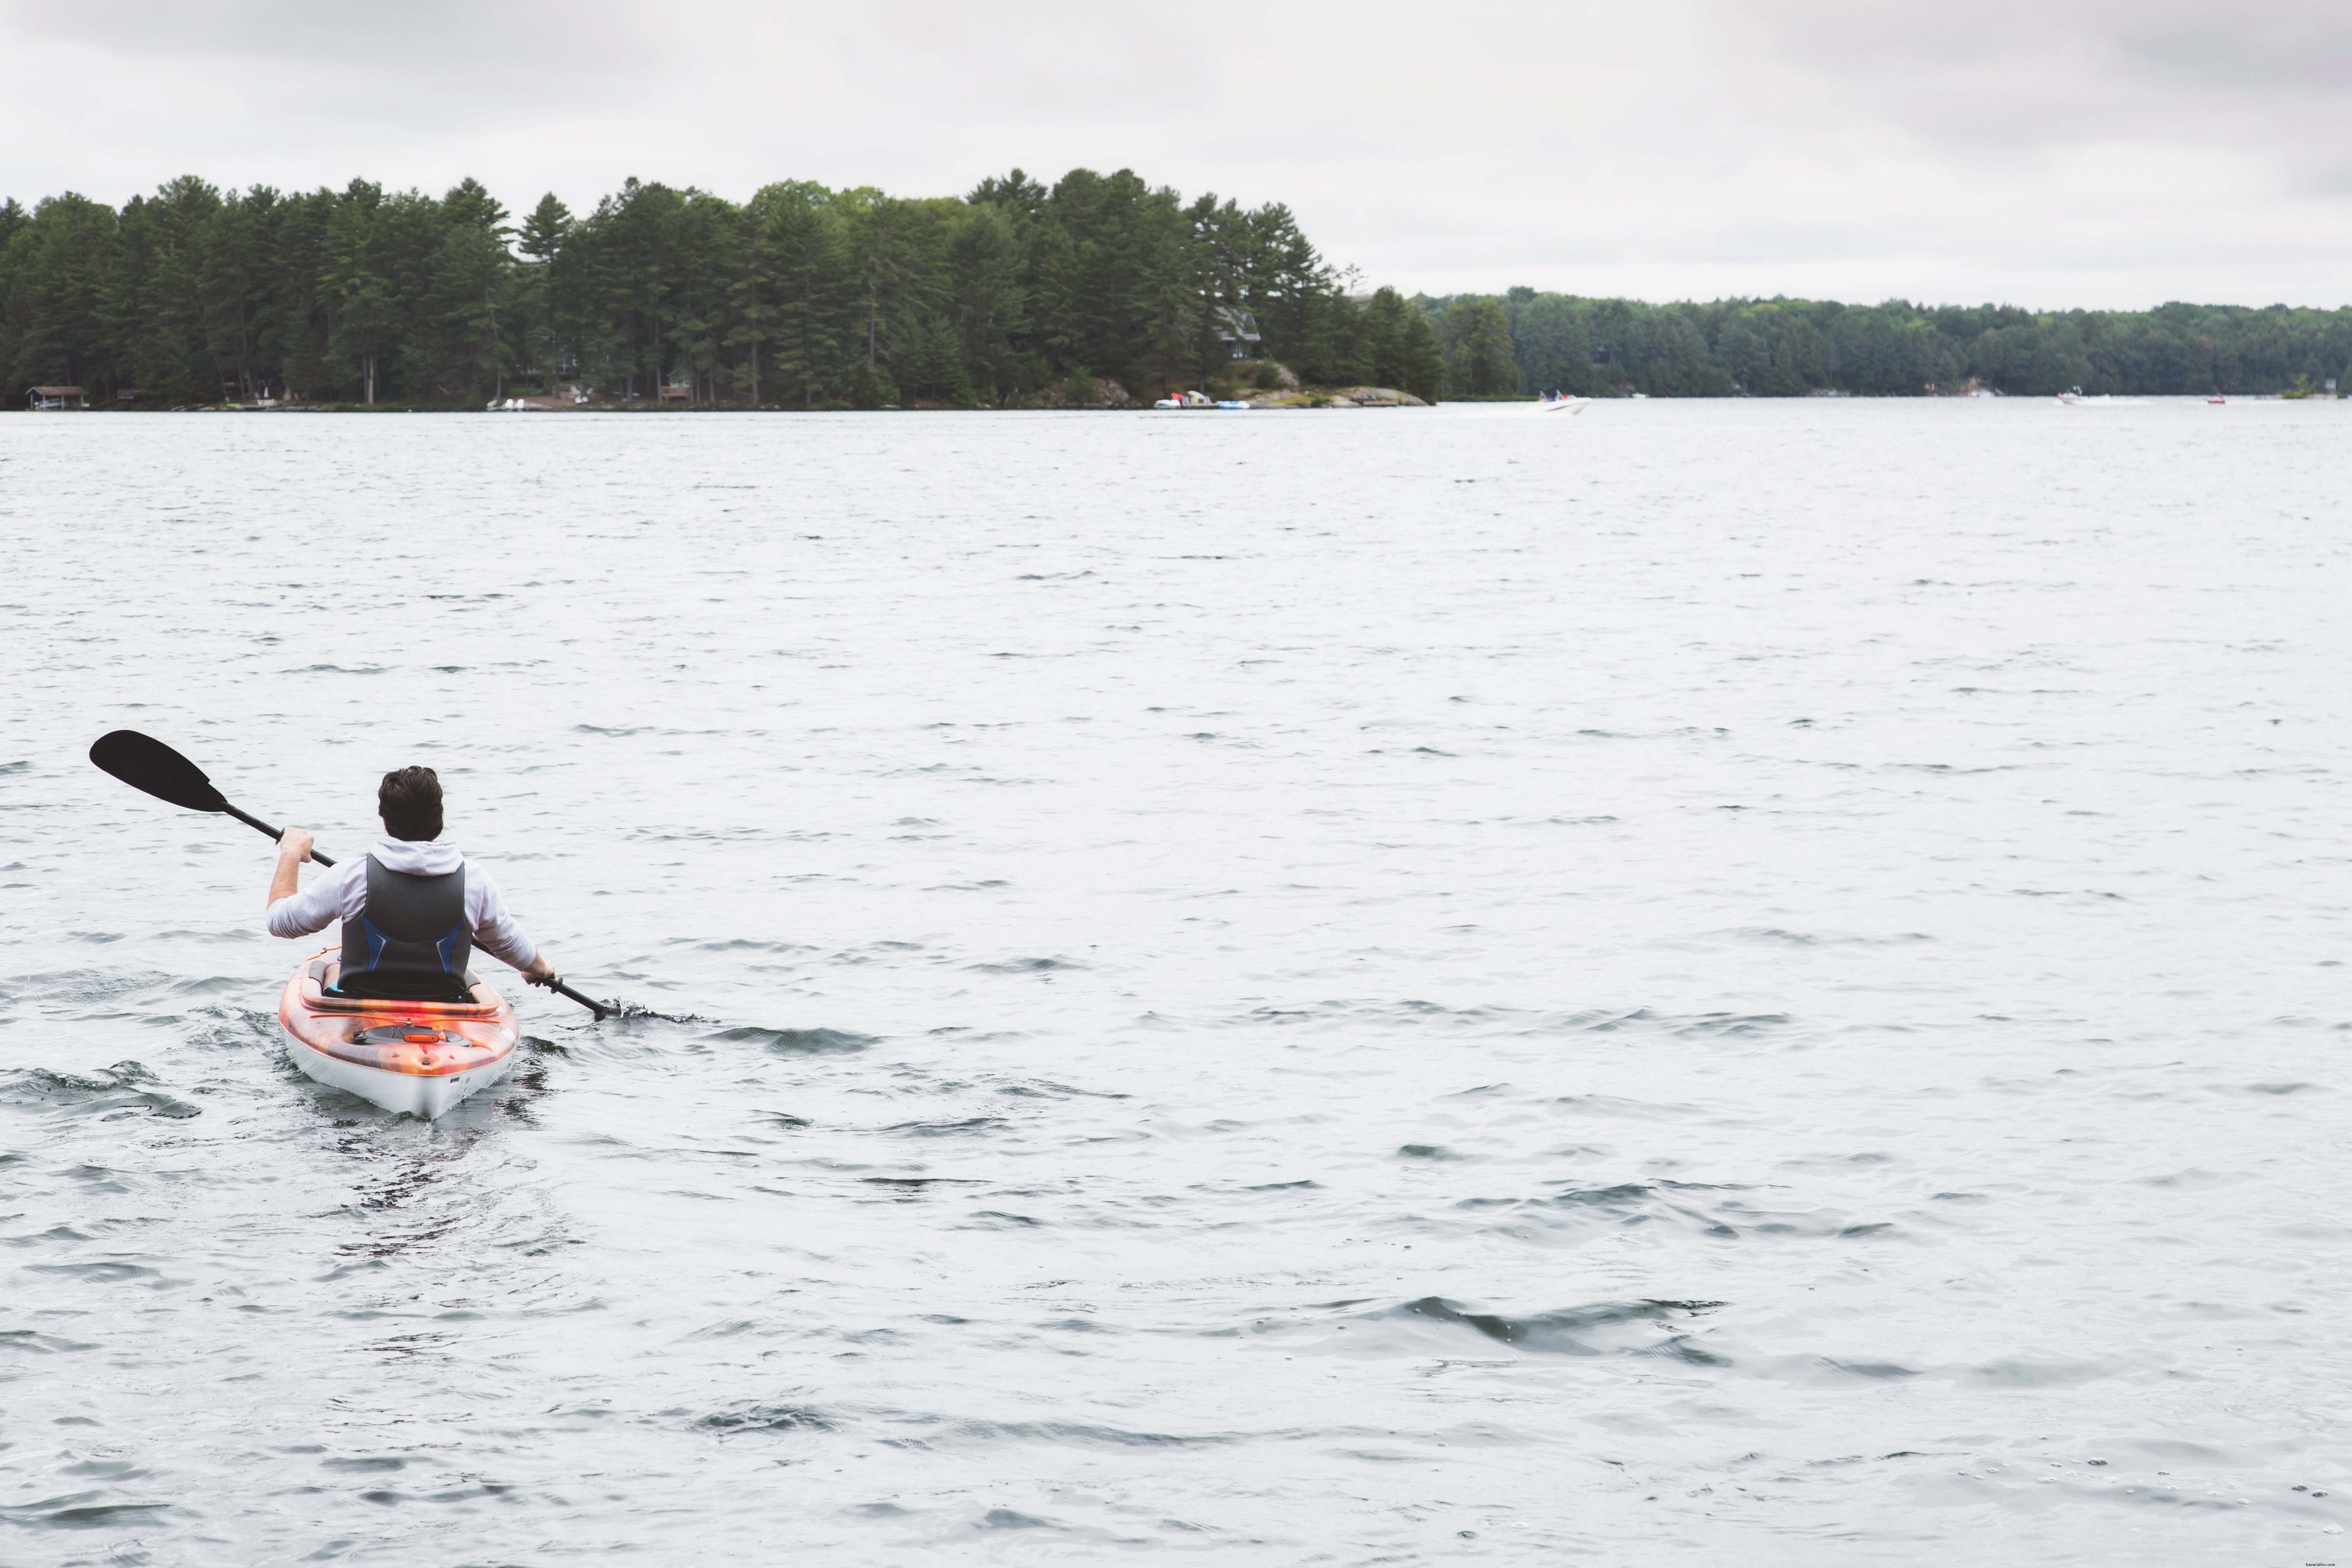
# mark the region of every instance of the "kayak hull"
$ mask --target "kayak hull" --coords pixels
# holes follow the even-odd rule
[[[297,1043],[289,1051],[299,1067],[315,1081],[355,1095],[394,1115],[406,1114],[426,1121],[435,1120],[479,1089],[486,1089],[510,1070],[514,1058],[511,1054],[495,1066],[449,1077],[429,1078],[388,1072],[341,1061]]]
[[[389,1112],[431,1121],[510,1073],[519,1055],[520,1030],[513,1010],[486,984],[474,987],[474,1002],[455,1004],[342,998],[327,991],[336,969],[332,952],[306,963],[289,981],[278,1010],[291,1062],[315,1081],[355,1095]]]

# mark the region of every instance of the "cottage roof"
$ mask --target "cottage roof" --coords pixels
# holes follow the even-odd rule
[[[44,396],[85,396],[85,389],[78,385],[45,385],[29,388],[31,393]]]

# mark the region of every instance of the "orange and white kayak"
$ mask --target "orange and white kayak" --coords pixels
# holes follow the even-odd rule
[[[298,968],[283,992],[279,1014],[294,1064],[317,1081],[354,1094],[389,1111],[432,1120],[509,1071],[517,1058],[520,1033],[513,1009],[488,984],[475,985],[471,1003],[438,1003],[349,998],[329,994],[341,955],[331,950]]]

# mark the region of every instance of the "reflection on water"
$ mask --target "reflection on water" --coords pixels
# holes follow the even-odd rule
[[[1209,1555],[1226,1563],[1643,1560],[2105,1563],[2331,1560],[2344,1494],[2324,1391],[2346,1372],[2336,1098],[2345,1009],[2343,616],[2333,405],[2050,407],[1599,405],[1564,426],[1505,409],[1198,423],[1121,416],[0,420],[0,638],[19,655],[0,726],[1,1373],[10,1390],[0,1499],[7,1563],[545,1562],[627,1545],[647,1562]],[[434,1125],[387,1118],[288,1065],[269,1002],[301,952],[258,931],[270,851],[257,835],[134,796],[80,761],[92,736],[122,724],[183,745],[240,805],[355,850],[378,774],[422,760],[447,782],[453,831],[582,988],[630,1005],[607,1022],[530,991],[524,1063]]]

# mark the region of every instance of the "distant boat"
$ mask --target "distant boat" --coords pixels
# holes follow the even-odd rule
[[[1250,410],[1253,405],[1247,402],[1236,400],[1221,400],[1214,403],[1213,406],[1218,409],[1226,410]]]
[[[2226,396],[2218,393],[2210,396],[2206,401],[2210,405],[2222,405],[2227,403]]]
[[[1538,411],[1548,412],[1564,409],[1580,411],[1591,401],[1588,397],[1565,394],[1552,388],[1543,388],[1539,393],[1538,403]]]

